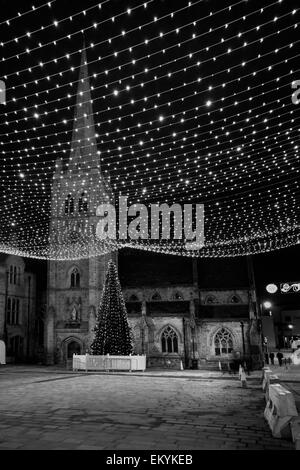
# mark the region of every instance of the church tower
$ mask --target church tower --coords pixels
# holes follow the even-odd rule
[[[108,261],[112,258],[116,259],[117,253],[109,250],[104,243],[96,239],[96,227],[99,219],[96,215],[96,210],[100,203],[113,202],[112,191],[101,173],[100,159],[97,149],[85,47],[82,51],[70,154],[67,159],[58,159],[53,179],[51,199],[51,212],[49,246],[47,301],[47,313],[45,333],[45,346],[46,360],[48,364],[63,363],[72,358],[73,353],[85,353],[92,340],[97,308],[100,300]]]

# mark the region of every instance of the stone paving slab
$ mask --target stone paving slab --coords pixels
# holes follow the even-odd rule
[[[293,450],[292,442],[273,438],[263,416],[264,398],[258,378],[253,377],[245,390],[237,379],[220,377],[215,379],[202,374],[200,381],[197,377],[171,377],[126,375],[65,374],[34,370],[32,374],[19,368],[0,369],[0,449],[80,449],[151,450],[168,449],[172,450],[211,449]]]

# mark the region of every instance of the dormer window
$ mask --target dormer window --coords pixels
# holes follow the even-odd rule
[[[129,299],[129,302],[137,302],[139,301],[138,297],[134,294],[132,294]]]
[[[185,300],[184,299],[183,295],[179,292],[177,290],[173,296],[173,300],[181,301]]]
[[[74,268],[71,273],[71,283],[70,281],[71,288],[81,287],[80,286],[80,274],[77,268]]]

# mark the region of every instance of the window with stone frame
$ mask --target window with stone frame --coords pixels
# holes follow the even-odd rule
[[[181,292],[177,291],[176,291],[173,296],[173,300],[179,301],[183,301],[184,299],[184,298]]]
[[[178,353],[178,337],[176,333],[172,327],[168,326],[167,326],[162,333],[161,338],[162,353]]]
[[[80,287],[80,274],[78,268],[74,267],[71,273],[71,283],[70,281],[71,288],[75,288]]]
[[[223,328],[221,328],[216,334],[214,340],[214,347],[216,356],[218,356],[227,355],[231,353],[233,349],[233,339],[231,334],[227,329]]]
[[[212,295],[208,295],[205,300],[205,304],[217,304],[218,302],[217,298],[216,297]]]
[[[18,298],[8,297],[7,302],[7,309],[6,316],[7,324],[10,325],[19,325],[20,323],[20,301]]]
[[[154,301],[161,301],[161,297],[159,293],[157,292],[153,294],[151,300]]]

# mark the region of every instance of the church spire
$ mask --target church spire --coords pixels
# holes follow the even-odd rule
[[[89,77],[88,76],[87,56],[86,53],[85,44],[83,41],[83,47],[81,53],[81,61],[78,85],[72,137],[71,150],[68,167],[69,171],[76,171],[94,169],[100,169],[100,161],[97,152],[97,145],[96,141],[93,114]]]

